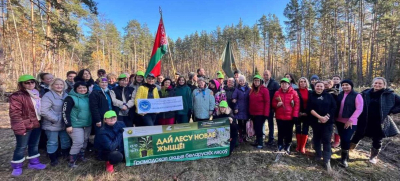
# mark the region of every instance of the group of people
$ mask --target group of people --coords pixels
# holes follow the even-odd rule
[[[71,71],[67,72],[67,79],[63,80],[48,73],[41,73],[39,77],[41,82],[31,75],[21,75],[18,80],[18,90],[9,97],[10,105],[9,111],[11,126],[16,138],[16,146],[12,160],[13,176],[21,175],[24,159],[30,160],[27,168],[41,170],[47,167],[39,161],[38,147],[41,135],[47,137],[46,150],[53,166],[58,165],[58,157],[68,158],[68,167],[75,168],[78,160],[84,162],[90,135],[95,135],[94,142],[98,159],[106,161],[106,171],[114,172],[113,166],[124,160],[122,132],[124,127],[163,125],[184,123],[228,117],[231,124],[231,153],[237,144],[247,141],[246,125],[249,120],[253,121],[256,139],[253,145],[260,149],[264,147],[264,125],[267,120],[269,131],[267,145],[274,145],[274,116],[278,127],[278,151],[290,154],[294,125],[296,130],[297,146],[296,151],[304,153],[310,125],[313,130],[313,139],[316,159],[324,161],[326,169],[330,170],[331,146],[331,137],[335,126],[340,139],[343,166],[348,167],[349,150],[353,149],[365,135],[373,138],[370,161],[375,164],[385,135],[380,125],[387,119],[389,114],[400,112],[400,97],[387,87],[387,81],[380,76],[373,80],[372,88],[364,91],[360,94],[354,91],[354,86],[351,80],[340,80],[340,76],[334,76],[332,80],[322,81],[315,75],[311,77],[311,85],[306,77],[302,77],[296,82],[292,74],[287,74],[278,82],[273,79],[267,69],[262,76],[254,74],[251,85],[239,71],[235,71],[234,77],[225,78],[222,72],[218,71],[215,79],[206,78],[204,68],[200,68],[195,72],[189,72],[188,79],[178,72],[173,79],[159,75],[155,76],[151,72],[147,75],[141,70],[132,75],[122,74],[117,76],[102,69],[98,70],[96,82],[87,68],[77,72]],[[158,113],[139,113],[136,106],[138,99],[155,99],[176,96],[182,96],[183,110]],[[28,156],[23,155],[28,147]]]

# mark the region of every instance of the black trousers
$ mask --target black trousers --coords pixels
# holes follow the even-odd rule
[[[291,144],[292,140],[293,130],[294,123],[291,119],[290,121],[284,120],[279,120],[278,118],[277,122],[278,130],[278,144],[279,146],[283,146],[283,144],[287,145]]]
[[[333,131],[333,124],[325,123],[313,123],[312,127],[313,131],[313,134],[314,148],[316,152],[316,157],[323,157],[324,161],[327,162],[330,160],[332,151],[331,150],[331,138]],[[321,147],[321,143],[323,146],[323,151],[322,153]]]

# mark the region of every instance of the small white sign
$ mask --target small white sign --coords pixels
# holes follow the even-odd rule
[[[137,104],[139,114],[144,113],[158,113],[172,111],[183,110],[183,105],[182,96],[176,96],[178,97],[173,97],[154,99],[138,99],[138,106]]]

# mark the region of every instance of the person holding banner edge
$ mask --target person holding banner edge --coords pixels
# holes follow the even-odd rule
[[[142,84],[137,91],[137,93],[135,99],[136,111],[138,112],[140,105],[138,105],[138,99],[156,99],[160,98],[157,88],[155,84],[155,78],[157,78],[153,75],[155,74],[149,73],[146,78],[147,83]],[[157,113],[141,113],[140,116],[142,116],[143,125],[146,126],[152,126],[156,125],[156,117]]]
[[[229,155],[231,155],[231,154],[234,149],[235,148],[238,137],[238,133],[237,124],[233,114],[232,110],[228,105],[227,101],[221,101],[219,104],[219,108],[217,111],[215,116],[213,116],[213,119],[224,118],[228,117],[230,122],[230,151]]]
[[[123,161],[124,155],[123,132],[126,125],[121,121],[117,121],[117,115],[115,111],[111,110],[104,113],[104,122],[103,126],[99,129],[99,131],[96,136],[94,142],[95,147],[98,149],[99,153],[100,159],[106,161],[106,171],[110,173],[114,173],[114,165],[115,165]]]
[[[175,92],[171,84],[172,82],[173,81],[169,78],[165,78],[162,82],[161,84],[161,88],[159,92],[160,98],[174,97],[175,96]],[[159,114],[158,115],[158,121],[160,125],[167,125],[174,124],[175,122],[175,111],[170,111],[166,112],[163,112]]]
[[[113,109],[117,114],[117,120],[119,121],[123,121],[127,127],[133,127],[133,125],[137,125],[137,120],[133,120],[134,114],[134,108],[133,110],[135,96],[136,94],[136,90],[132,87],[127,86],[128,82],[126,74],[121,74],[118,78],[118,86],[113,88],[110,92],[113,104]]]

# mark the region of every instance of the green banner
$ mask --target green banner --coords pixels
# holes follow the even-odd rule
[[[214,158],[228,156],[230,148],[230,123],[228,118],[222,118],[209,121],[170,125],[139,127],[134,127],[124,128],[124,147],[126,162],[126,166],[130,166],[146,164],[169,161],[179,161],[194,160],[206,158]]]

